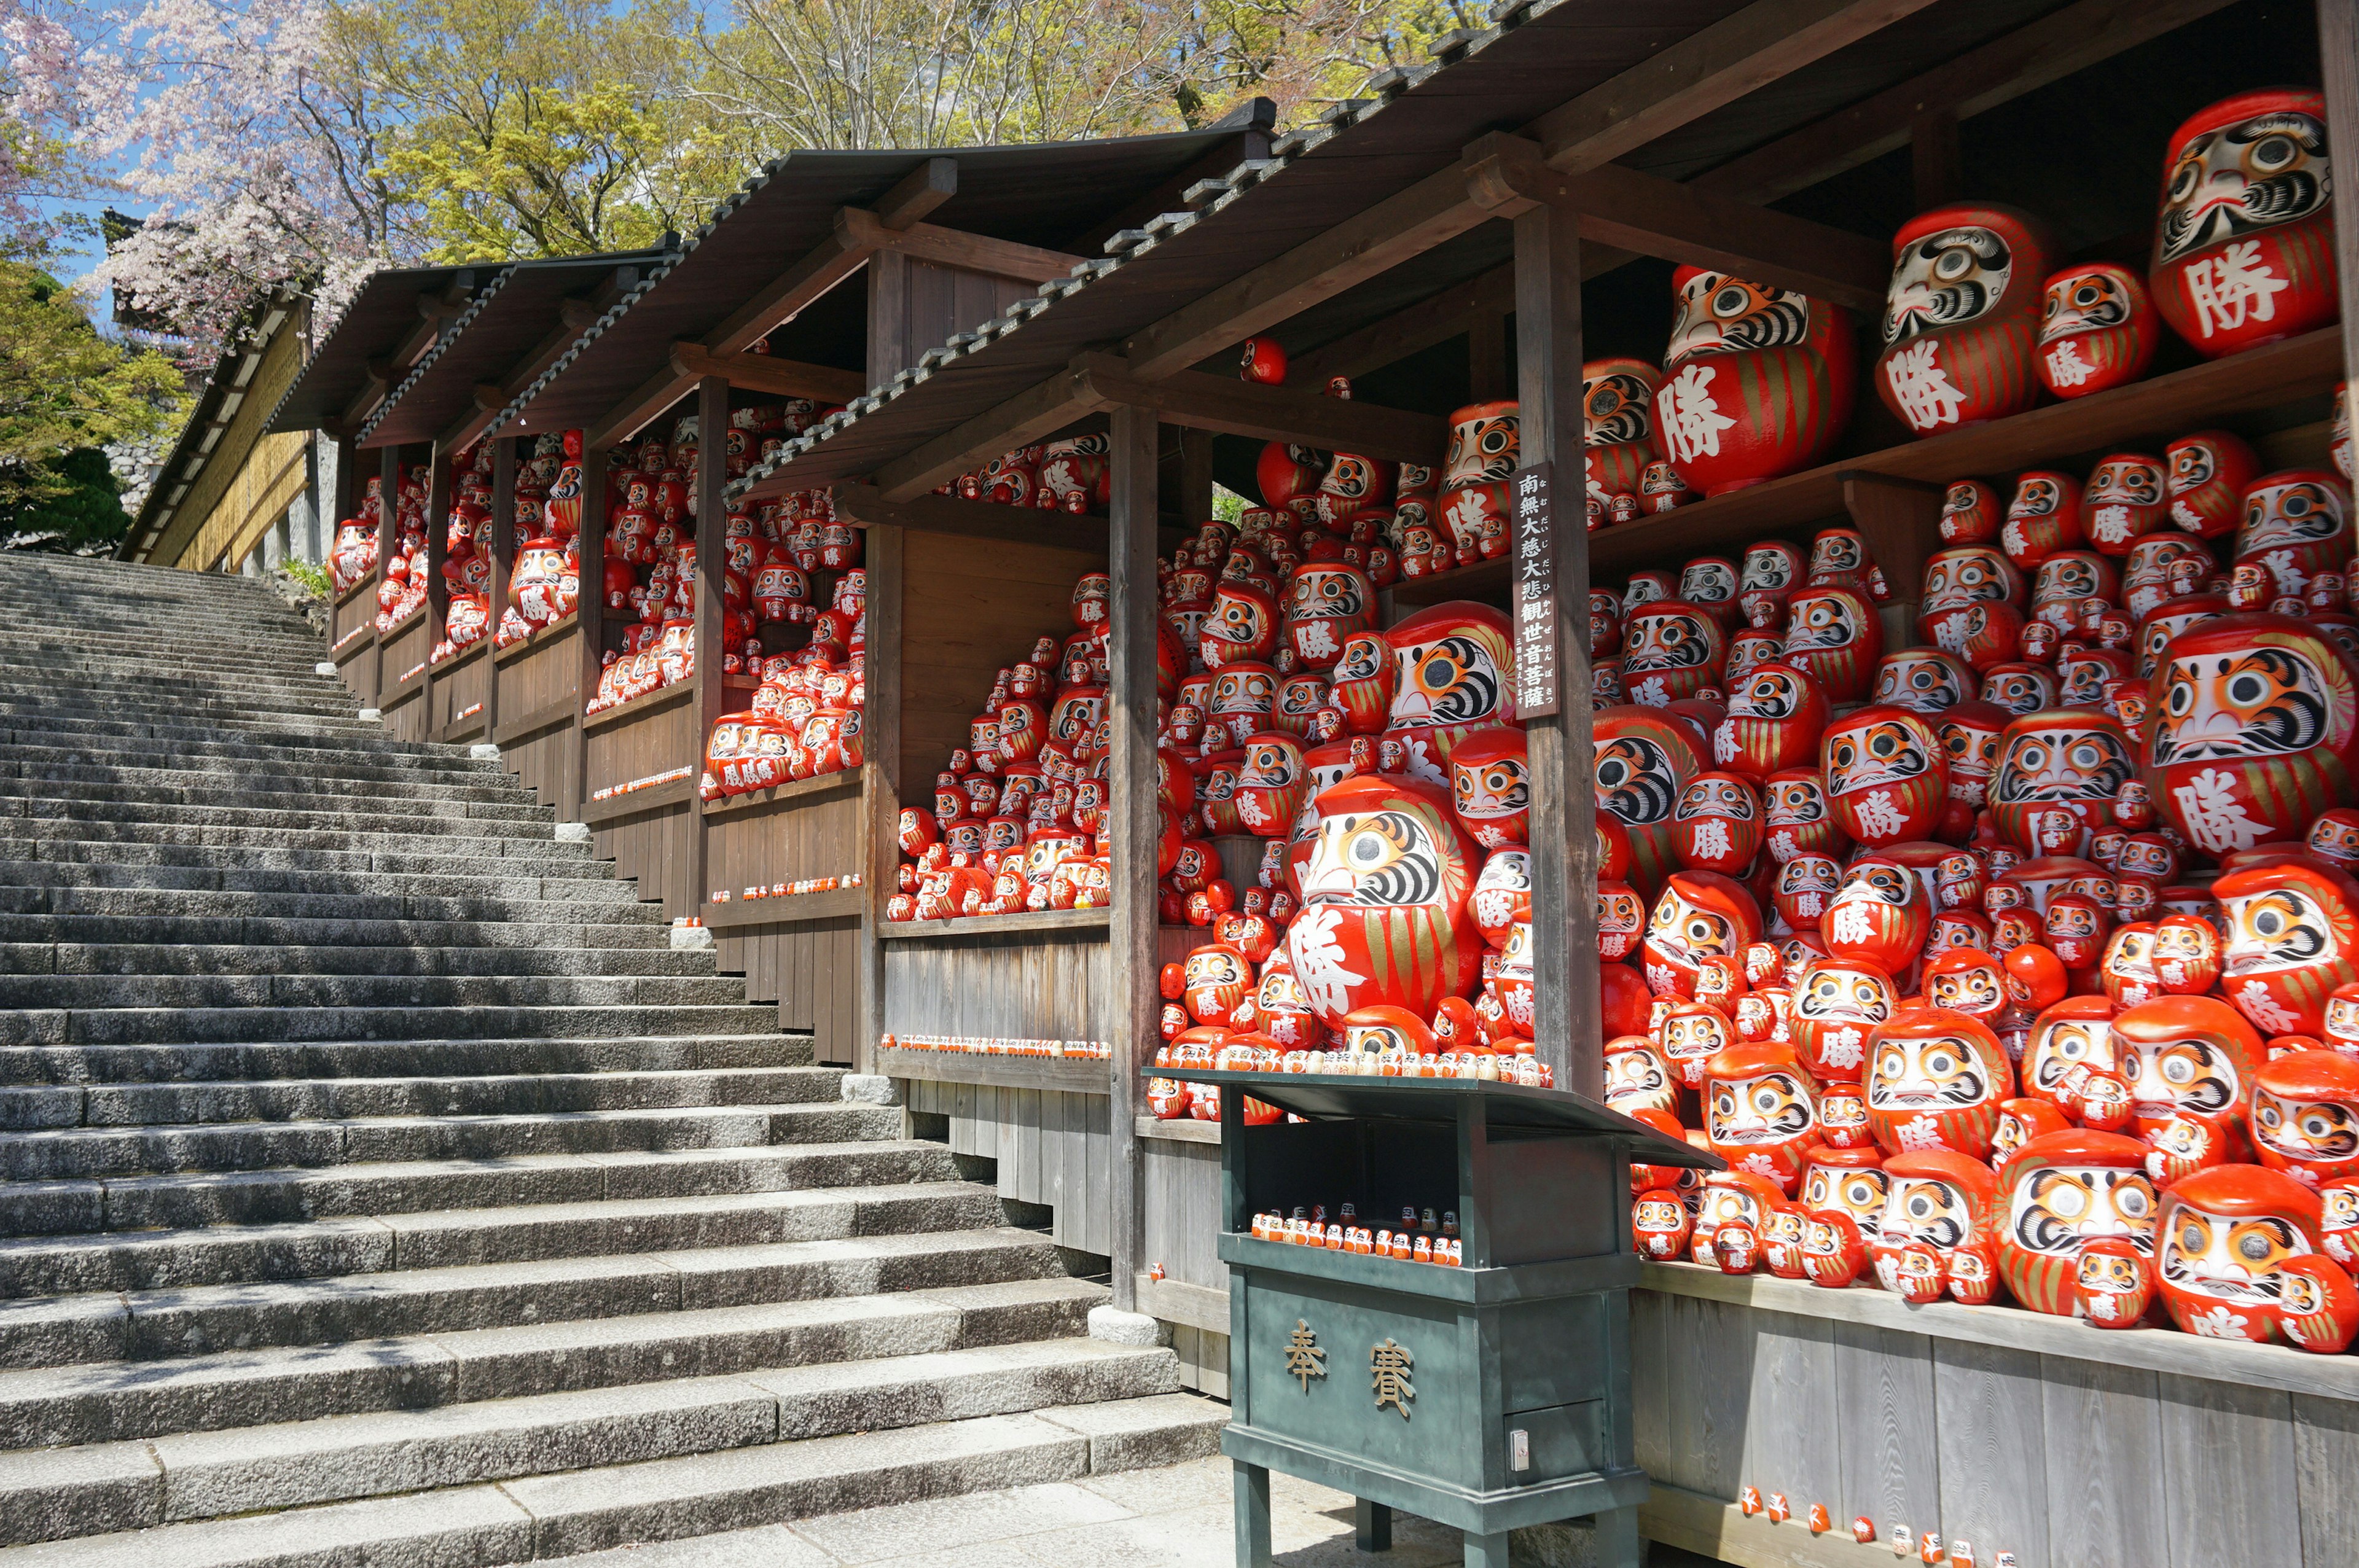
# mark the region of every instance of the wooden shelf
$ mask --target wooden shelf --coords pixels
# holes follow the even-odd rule
[[[497,650],[494,655],[496,664],[506,665],[537,651],[543,650],[579,629],[578,618],[570,616],[558,622],[549,623],[523,641]]]
[[[341,610],[364,592],[374,592],[380,581],[380,572],[373,570],[366,578],[337,595],[333,601],[335,609]]]
[[[331,652],[330,659],[340,666],[374,648],[375,644],[375,633],[373,625],[363,628],[362,634]]]
[[[1166,1279],[1158,1281],[1143,1271],[1135,1275],[1136,1301],[1140,1311],[1158,1319],[1223,1336],[1230,1334],[1232,1324],[1227,1290]]]
[[[859,788],[864,773],[856,769],[844,769],[756,791],[728,796],[708,803],[703,809],[707,820],[763,812],[766,808],[791,806],[804,804],[816,797],[827,797]]]
[[[2329,329],[2076,400],[2051,403],[2020,415],[1870,452],[1588,535],[1593,580],[1601,582],[1646,566],[1670,566],[1710,550],[1731,551],[1759,539],[1843,516],[1843,480],[1864,474],[1936,488],[1970,476],[2002,478],[2022,469],[2138,443],[2158,455],[2166,442],[2226,416],[2262,410],[2331,393],[2343,375],[2340,329]],[[1387,590],[1397,606],[1421,607],[1453,599],[1505,600],[1512,560],[1502,558],[1423,579],[1399,580]]]
[[[1134,1119],[1134,1133],[1137,1138],[1199,1144],[1218,1147],[1221,1141],[1221,1123],[1184,1118],[1167,1120],[1146,1115],[1135,1115]]]
[[[2169,1329],[2104,1330],[2074,1318],[2049,1315],[2014,1306],[1969,1306],[1949,1301],[1919,1306],[1868,1283],[1835,1290],[1761,1274],[1733,1276],[1695,1264],[1647,1262],[1639,1288],[1810,1318],[1886,1328],[1940,1338],[2232,1383],[2344,1399],[2359,1399],[2359,1357],[2314,1355],[2288,1346],[2212,1339]]]
[[[879,922],[875,933],[880,940],[945,939],[1049,932],[1093,932],[1103,936],[1109,925],[1111,910],[1102,909],[1033,912],[930,921]]]
[[[595,830],[628,816],[693,800],[700,785],[699,776],[696,773],[653,786],[588,802],[583,806],[583,820]]]
[[[895,1077],[1101,1095],[1108,1094],[1112,1063],[1104,1061],[1030,1056],[994,1056],[973,1053],[879,1047],[875,1054],[876,1073]]]
[[[623,704],[586,717],[583,722],[584,732],[594,732],[630,719],[665,711],[692,702],[696,696],[696,684],[691,680],[684,680],[668,687],[662,687]]]
[[[699,916],[705,927],[719,933],[745,928],[861,915],[866,911],[864,888],[840,888],[823,892],[752,899],[733,899],[726,903],[702,904]]]
[[[487,635],[438,665],[429,664],[429,667],[438,678],[451,675],[465,667],[469,664],[482,658],[491,643]]]

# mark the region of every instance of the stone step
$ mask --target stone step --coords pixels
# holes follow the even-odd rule
[[[298,831],[317,828],[367,830],[391,835],[427,834],[492,838],[552,838],[554,813],[541,806],[478,804],[455,811],[395,799],[379,798],[344,810],[197,806],[146,800],[103,800],[66,796],[38,797],[0,795],[0,816],[68,820],[82,823],[130,823],[164,826],[212,826]]]
[[[517,921],[408,921],[396,918],[288,919],[116,914],[59,914],[0,912],[0,944],[23,946],[79,946],[92,950],[92,965],[109,962],[103,949],[124,946],[166,949],[215,946],[223,956],[258,946],[309,950],[305,962],[325,964],[347,947],[416,954],[506,950],[591,952],[630,951],[650,959],[670,950],[668,921],[653,918],[630,922],[538,924]]]
[[[215,942],[20,942],[6,940],[9,917],[0,916],[0,974],[107,977],[374,977],[378,979],[489,977],[707,979],[715,971],[711,950],[679,950],[654,944],[591,946],[559,940],[533,946],[400,946],[350,944],[318,946],[259,943],[225,945]]]
[[[539,899],[575,898],[618,903],[637,902],[636,890],[614,879],[610,866],[598,861],[555,862],[493,855],[478,858],[400,855],[382,852],[353,858],[361,863],[323,871],[311,854],[244,850],[204,851],[158,845],[151,854],[136,855],[137,846],[103,846],[125,853],[41,859],[0,855],[0,885],[33,887],[114,886],[294,893],[351,894],[372,890],[389,893]]]
[[[246,1042],[188,1044],[0,1047],[0,1084],[15,1086],[195,1084],[227,1081],[378,1078],[398,1076],[485,1076],[522,1074],[639,1072],[808,1066],[813,1060],[810,1037],[762,1033],[745,1034],[520,1039]]]
[[[215,974],[0,973],[0,1009],[346,1009],[402,1008],[723,1006],[744,995],[743,981],[714,977],[554,975],[273,974],[263,972]]]
[[[742,1373],[393,1412],[334,1417],[156,1440],[0,1455],[0,1545],[139,1529],[669,1458],[1112,1400],[1149,1401],[1176,1393],[1176,1363],[1169,1351],[1111,1346],[1086,1340],[1046,1340],[888,1357],[835,1365],[757,1368]],[[1161,1416],[1169,1434],[1133,1452],[1158,1462],[1168,1448],[1201,1447],[1210,1409],[1176,1409]],[[152,1537],[177,1563],[185,1544]]]
[[[90,1293],[0,1303],[0,1368],[41,1368],[95,1362],[166,1360],[268,1346],[295,1346],[839,1297],[1062,1276],[1058,1252],[1044,1236],[1024,1230],[998,1229],[790,1242],[388,1271],[269,1283],[250,1282],[130,1293]]]
[[[411,1410],[780,1367],[861,1360],[1081,1335],[1090,1307],[1105,1300],[1103,1288],[1076,1280],[1052,1278],[464,1330],[323,1346],[263,1347],[180,1358],[0,1371],[0,1438],[21,1449],[111,1442],[373,1411]]]
[[[641,1252],[745,1247],[988,1227],[1002,1223],[1003,1205],[990,1186],[926,1178],[936,1162],[920,1160],[918,1180],[867,1184],[445,1209],[261,1225],[219,1224],[183,1229],[0,1240],[0,1299],[169,1290],[419,1269],[442,1269]]]
[[[0,1182],[39,1183],[192,1172],[220,1173],[352,1164],[496,1159],[548,1152],[582,1153],[753,1147],[892,1137],[900,1130],[900,1112],[893,1108],[850,1105],[840,1101],[492,1115],[395,1116],[217,1125],[197,1123],[0,1132]]]
[[[122,797],[154,797],[203,804],[235,804],[242,798],[276,806],[303,806],[362,798],[333,785],[359,782],[348,778],[321,782],[317,779],[261,780],[236,774],[142,766],[64,762],[36,764],[0,759],[0,784],[14,779],[21,793],[60,795],[74,787],[84,793],[103,789]],[[429,781],[383,769],[386,776],[366,781],[371,792],[419,800],[513,805],[530,799],[513,784],[487,777],[481,783],[450,784]]]
[[[81,868],[75,885],[31,885],[0,877],[0,913],[71,914],[79,916],[234,920],[428,922],[502,923],[512,920],[522,925],[581,923],[644,925],[668,942],[669,921],[657,906],[640,903],[631,883],[570,881],[555,883],[549,897],[537,886],[517,885],[506,895],[439,892],[290,892],[277,888],[220,887],[212,873],[180,873],[192,885],[173,887],[130,883],[122,874]],[[261,881],[283,880],[274,872]],[[377,886],[388,879],[370,879]]]
[[[371,852],[419,853],[448,846],[442,852],[466,859],[538,857],[571,861],[592,859],[588,844],[555,840],[550,823],[447,823],[438,831],[423,813],[386,827],[376,817],[357,814],[304,814],[319,819],[309,825],[234,825],[217,822],[174,823],[158,820],[104,821],[49,816],[0,818],[0,844],[152,844],[197,847]],[[37,852],[45,857],[57,852],[46,847]]]
[[[33,770],[54,762],[164,770],[298,784],[312,780],[414,781],[461,784],[493,781],[497,775],[495,762],[473,760],[466,753],[422,755],[397,752],[375,752],[332,744],[275,744],[260,740],[172,741],[60,736],[47,730],[0,729],[0,761]]]
[[[946,1146],[928,1141],[872,1139],[851,1142],[525,1154],[509,1158],[358,1162],[329,1166],[0,1184],[0,1236],[48,1237],[223,1225],[263,1225],[375,1215],[717,1195],[770,1193],[795,1189],[955,1179],[960,1173]]]
[[[76,838],[47,839],[0,833],[0,862],[44,866],[72,865],[274,871],[334,880],[349,886],[354,878],[380,873],[505,879],[526,876],[560,880],[612,881],[611,867],[592,860],[586,844],[496,838],[409,841],[381,848],[339,849],[297,845],[282,847],[173,841],[169,837],[115,842]],[[218,830],[190,829],[201,837]]]
[[[723,1069],[393,1077],[82,1086],[0,1086],[0,1127],[20,1130],[74,1128],[90,1129],[421,1117],[479,1117],[810,1103],[840,1103],[841,1070],[810,1065]]]
[[[0,1012],[0,1045],[186,1044],[440,1038],[756,1033],[775,1033],[777,1009],[771,1005],[676,1004],[513,1006],[116,1008],[87,1011],[27,1010]]]

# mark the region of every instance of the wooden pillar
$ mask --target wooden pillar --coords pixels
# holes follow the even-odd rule
[[[1212,432],[1186,427],[1179,432],[1180,464],[1179,504],[1180,524],[1192,534],[1195,527],[1212,517],[1214,485]]]
[[[578,536],[577,647],[581,662],[577,695],[568,739],[568,762],[562,774],[567,782],[558,809],[561,820],[581,822],[587,803],[585,706],[597,692],[605,643],[603,579],[608,506],[607,490],[608,451],[604,447],[585,446],[582,460],[582,508]]]
[[[897,820],[900,805],[903,611],[906,535],[898,525],[871,524],[864,528],[865,600],[863,735],[864,846],[860,862],[866,897],[862,901],[861,974],[857,1014],[862,1023],[855,1043],[855,1071],[875,1074],[875,1052],[884,1030],[884,943],[876,939],[885,904],[894,895],[898,864]]]
[[[426,520],[428,593],[425,607],[429,659],[420,679],[418,732],[429,742],[440,739],[440,729],[435,723],[431,692],[435,678],[430,652],[443,638],[448,605],[448,584],[442,569],[448,559],[448,523],[453,499],[453,459],[438,445],[431,450]]]
[[[698,463],[695,480],[696,524],[694,634],[697,722],[688,762],[701,767],[704,743],[723,709],[723,624],[727,554],[725,535],[727,509],[723,493],[728,481],[726,463],[730,386],[725,378],[707,375],[697,384]],[[688,900],[685,914],[699,916],[711,893],[708,829],[701,794],[691,794],[688,816]]]
[[[1920,645],[1917,617],[1926,557],[1939,542],[1939,523],[1944,494],[1943,488],[1865,473],[1844,474],[1842,489],[1846,511],[1864,537],[1890,589],[1890,601],[1880,607],[1887,651],[1897,651]]]
[[[2359,0],[2317,0],[2329,148],[2359,146]],[[2334,202],[2335,246],[2345,377],[2359,364],[2359,210],[2347,200]]]
[[[1914,204],[1919,211],[1962,200],[1964,192],[1958,121],[1953,111],[1942,108],[1923,115],[1913,121],[1910,133]]]
[[[515,520],[516,498],[516,441],[506,436],[495,438],[491,534],[492,572],[488,589],[489,614],[484,640],[495,644],[498,624],[505,609],[516,548]],[[487,648],[483,655],[482,741],[492,742],[499,718],[499,668],[495,655],[496,648]]]
[[[1489,402],[1510,395],[1507,374],[1506,313],[1479,306],[1468,317],[1469,402]]]
[[[1543,202],[1514,219],[1514,266],[1521,460],[1527,470],[1548,463],[1553,470],[1552,576],[1556,610],[1551,631],[1559,712],[1527,719],[1536,1039],[1560,1086],[1595,1097],[1603,1094],[1603,1046],[1598,999],[1595,925],[1596,854],[1593,745],[1587,645],[1589,569],[1584,500],[1580,240],[1577,217],[1571,210]]]
[[[400,470],[398,446],[388,446],[381,449],[377,566],[375,581],[380,586],[386,579],[386,568],[395,546]],[[374,638],[371,655],[372,672],[370,705],[381,707],[386,687],[384,650],[385,638],[381,633]]]
[[[1116,1308],[1134,1312],[1141,1243],[1135,1119],[1147,1050],[1158,1017],[1157,856],[1159,825],[1155,767],[1158,730],[1157,645],[1157,419],[1150,410],[1117,406],[1111,414],[1112,506],[1109,546],[1111,763],[1107,809],[1112,827],[1113,902],[1110,923],[1112,983],[1105,1025],[1111,1032],[1109,1080],[1112,1151],[1112,1286]]]

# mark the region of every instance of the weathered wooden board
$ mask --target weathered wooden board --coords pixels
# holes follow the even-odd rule
[[[1141,1162],[1140,1191],[1143,1211],[1141,1263],[1147,1268],[1161,1264],[1169,1279],[1181,1283],[1226,1291],[1228,1270],[1216,1254],[1221,1228],[1221,1156],[1218,1145],[1147,1138],[1139,1140]]]
[[[1001,936],[980,931],[946,940],[898,941],[883,944],[885,1030],[888,1033],[1036,1039],[1102,1039],[1106,988],[1111,984],[1108,946],[1102,929],[1070,932],[1029,932]]]
[[[2171,1568],[2215,1568],[2227,1563],[2297,1563],[2304,1561],[2296,1479],[2296,1450],[2290,1394],[2161,1373],[2157,1379],[2161,1441],[2153,1457],[2161,1472],[2161,1500]],[[2336,1563],[2354,1562],[2348,1542]]]
[[[995,1187],[1002,1196],[1052,1210],[1051,1236],[1061,1246],[1102,1255],[1111,1249],[1112,1219],[1108,1205],[1104,1152],[1109,1136],[1106,1096],[911,1080],[908,1106],[915,1113],[947,1117],[952,1152],[996,1161]]]
[[[2041,1357],[2031,1353],[1947,1341],[1933,1341],[1937,1449],[1940,1527],[1947,1537],[1976,1544],[2006,1541],[2023,1568],[2049,1568],[2044,1538],[2049,1512]]]
[[[479,736],[484,730],[484,709],[491,665],[488,646],[480,643],[435,669],[431,694],[431,730],[438,740],[455,741]]]
[[[2046,1530],[2047,1561],[2057,1568],[2147,1568],[2168,1562],[2159,1452],[2159,1404],[2156,1372],[2049,1355],[2041,1358],[2044,1480],[2049,1509]]]

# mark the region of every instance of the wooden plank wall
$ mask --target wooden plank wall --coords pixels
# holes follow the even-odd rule
[[[716,958],[721,971],[745,975],[749,1001],[778,1001],[782,1032],[811,1033],[817,1063],[848,1067],[855,1064],[859,1024],[858,997],[860,921],[855,914],[837,918],[716,932]]]
[[[481,733],[487,673],[491,667],[487,639],[436,669],[431,694],[431,730],[435,738],[457,741]],[[459,716],[472,707],[477,710],[463,721]]]
[[[546,712],[554,716],[527,732],[501,741],[503,762],[540,801],[566,816],[578,811],[582,796],[573,727],[580,676],[579,623],[571,621],[556,630],[538,636],[498,666],[500,710],[504,726]]]
[[[951,750],[969,745],[971,722],[989,695],[997,671],[1026,656],[1042,634],[1065,639],[1076,631],[1071,613],[1071,590],[1083,572],[1105,569],[1106,556],[1051,546],[931,535],[922,536],[905,553],[899,785],[904,805],[931,805],[936,774],[945,766]]]
[[[689,803],[682,801],[635,814],[599,829],[592,835],[595,858],[614,860],[618,879],[636,881],[641,902],[660,902],[669,918],[693,917],[701,907],[701,892],[692,889],[686,838],[691,826]],[[684,710],[693,719],[693,708]]]
[[[913,1112],[948,1117],[951,1152],[996,1161],[996,1188],[1003,1197],[1049,1207],[1053,1213],[1051,1236],[1061,1246],[1103,1255],[1112,1250],[1112,1225],[1109,1203],[1112,1150],[1107,1096],[911,1080],[908,1104]]]
[[[868,381],[880,385],[916,362],[923,352],[1003,314],[1010,307],[1036,293],[1035,285],[912,258],[890,249],[873,255],[867,267],[869,294]]]
[[[1649,1512],[1700,1499],[1733,1504],[1744,1486],[1787,1494],[1794,1520],[1773,1532],[1755,1519],[1721,1553],[1730,1563],[1780,1564],[1850,1561],[1849,1521],[1864,1513],[1886,1542],[1896,1522],[1973,1544],[1977,1563],[2011,1551],[2021,1568],[2346,1568],[2359,1557],[2359,1405],[2348,1400],[2108,1363],[2107,1338],[2091,1330],[2090,1359],[2014,1349],[1642,1289],[1631,1293],[1636,1457],[1658,1484]],[[1811,1502],[1826,1503],[1842,1539],[1809,1540],[1803,1524]]]
[[[1109,986],[1113,983],[1110,946],[1102,930],[1085,929],[1069,932],[974,933],[949,938],[884,942],[884,1031],[897,1035],[930,1033],[1033,1039],[1101,1039]]]

